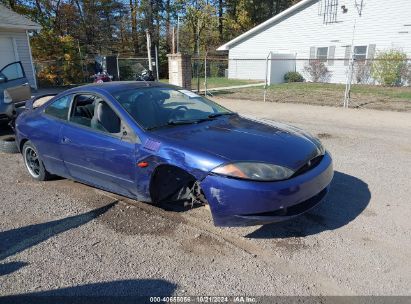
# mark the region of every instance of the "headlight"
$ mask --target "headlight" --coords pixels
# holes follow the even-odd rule
[[[321,142],[318,138],[313,136],[312,138],[317,147],[318,151],[319,151],[320,155],[324,155],[325,153],[325,149]]]
[[[287,179],[291,177],[294,173],[294,171],[288,168],[271,164],[263,163],[238,162],[220,166],[212,170],[212,173],[238,178],[245,179],[261,181],[274,181]]]

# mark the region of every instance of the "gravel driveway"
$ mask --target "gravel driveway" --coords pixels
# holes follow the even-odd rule
[[[204,207],[184,211],[144,204],[64,179],[47,182],[34,182],[26,172],[20,155],[0,154],[1,191],[0,196],[0,295],[23,294],[50,295],[330,295],[411,295],[411,195],[410,191],[411,171],[411,114],[368,110],[356,110],[303,105],[250,102],[218,99],[219,102],[231,109],[250,116],[291,123],[318,135],[333,155],[336,170],[330,194],[321,205],[298,219],[283,223],[243,228],[215,228],[212,224],[208,208]]]

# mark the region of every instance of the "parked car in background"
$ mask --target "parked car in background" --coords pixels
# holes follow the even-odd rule
[[[31,98],[31,89],[29,85],[21,62],[14,62],[5,66],[0,69],[0,119],[11,120],[16,114],[16,106],[19,106],[19,103],[23,102]]]
[[[20,106],[24,106],[26,100],[30,99],[31,95],[31,90],[23,68],[21,62],[13,62],[8,64],[0,69],[0,123],[2,123],[0,127],[0,152],[9,153],[17,153],[18,149],[15,142],[15,137],[9,129],[6,124],[13,125],[15,118],[21,110]]]
[[[290,219],[305,212],[321,202],[328,191],[333,175],[332,159],[319,140],[299,129],[279,123],[269,123],[245,118],[199,95],[175,86],[154,82],[135,82],[110,82],[83,86],[68,90],[37,105],[30,100],[26,104],[26,110],[16,119],[16,139],[29,174],[36,180],[44,180],[56,175],[79,181],[89,185],[145,202],[162,203],[209,204],[215,226],[234,226],[262,224]]]

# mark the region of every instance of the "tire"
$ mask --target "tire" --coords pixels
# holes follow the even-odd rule
[[[0,151],[6,153],[18,153],[18,147],[15,140],[15,136],[13,135],[6,135],[0,137]]]
[[[39,157],[37,150],[31,142],[27,141],[24,145],[22,151],[24,161],[26,168],[28,172],[32,178],[39,181],[43,181],[50,180],[52,176],[45,168],[43,163]]]

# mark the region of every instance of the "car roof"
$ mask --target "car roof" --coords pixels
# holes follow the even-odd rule
[[[174,88],[179,89],[181,88],[166,83],[156,82],[134,81],[110,81],[112,82],[94,83],[85,85],[73,88],[66,91],[67,92],[71,91],[69,92],[89,91],[93,92],[104,91],[108,93],[116,92],[125,90],[142,88],[153,87]]]

